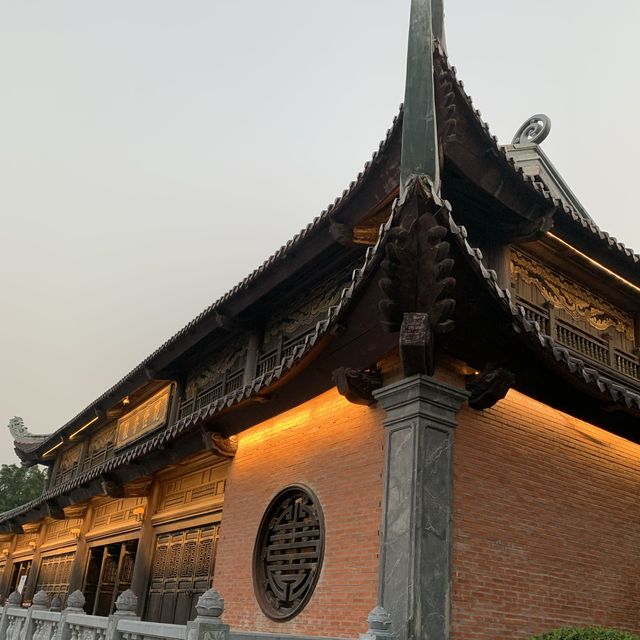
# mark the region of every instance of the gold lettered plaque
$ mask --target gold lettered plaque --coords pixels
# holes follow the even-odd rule
[[[120,447],[136,439],[144,433],[151,431],[165,423],[167,419],[169,404],[171,393],[171,385],[169,385],[119,419],[117,425],[117,430],[116,447]]]

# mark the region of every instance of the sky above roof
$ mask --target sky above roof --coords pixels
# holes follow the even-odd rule
[[[34,433],[52,432],[85,407],[206,306],[239,281],[324,209],[353,180],[388,129],[403,97],[410,0],[245,0],[217,0],[109,2],[6,0],[0,4],[0,212],[2,227],[0,259],[0,463],[17,462],[5,424],[17,414]],[[626,0],[539,0],[535,6],[523,0],[445,0],[448,53],[475,104],[502,143],[508,143],[521,123],[533,113],[548,113],[554,126],[542,147],[600,227],[640,250],[640,227],[634,201],[637,184],[635,143],[640,100],[638,83],[640,4]]]

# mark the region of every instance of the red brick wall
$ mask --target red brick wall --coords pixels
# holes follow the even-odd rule
[[[225,621],[235,629],[355,638],[366,630],[367,613],[375,606],[378,577],[378,562],[383,439],[382,412],[349,403],[333,390],[274,419],[249,429],[240,435],[238,452],[229,469],[215,573],[215,585],[225,599]],[[303,611],[291,621],[280,623],[271,621],[262,614],[254,595],[252,577],[252,555],[257,530],[264,511],[275,494],[281,489],[293,483],[303,483],[315,492],[323,508],[326,531],[324,565],[314,594]]]
[[[561,626],[593,624],[640,631],[640,447],[551,409],[513,391],[493,409],[481,413],[466,408],[460,413],[455,446],[453,640],[511,640]]]

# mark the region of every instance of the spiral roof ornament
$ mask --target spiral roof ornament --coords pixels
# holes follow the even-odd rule
[[[543,114],[537,114],[532,116],[520,126],[513,139],[512,144],[541,144],[548,136],[551,129],[551,121],[549,117]]]

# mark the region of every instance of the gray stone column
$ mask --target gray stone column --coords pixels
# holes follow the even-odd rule
[[[451,543],[453,487],[452,476],[452,452],[456,413],[469,395],[466,391],[430,377],[415,375],[373,392],[386,412],[384,492],[382,513],[379,603],[391,614],[392,628],[398,640],[448,640],[450,633],[451,581]]]

